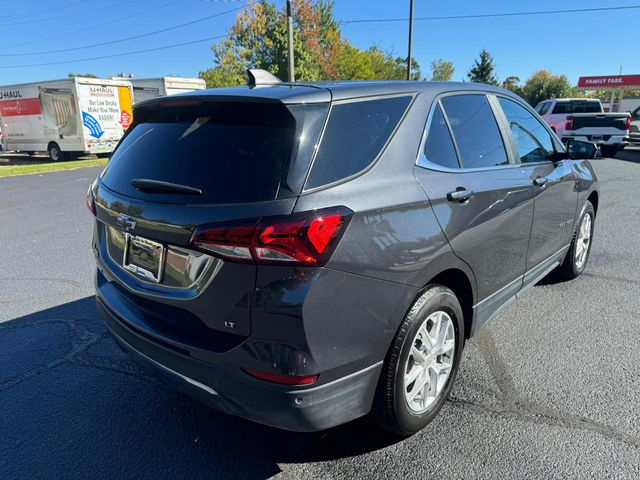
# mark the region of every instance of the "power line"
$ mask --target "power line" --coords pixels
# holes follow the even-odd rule
[[[17,18],[27,18],[31,16],[35,16],[52,11],[67,8],[78,4],[85,3],[93,0],[75,0],[67,3],[46,7],[48,8],[40,9],[14,14],[8,15],[3,15],[2,20]]]
[[[226,37],[226,35],[217,35],[219,36],[207,37],[196,40],[172,44],[146,49],[115,54],[92,57],[72,60],[66,60],[62,61],[41,63],[17,65],[0,65],[0,69],[21,68],[48,66],[84,62],[104,59],[120,57],[152,52],[200,43],[207,41],[217,40]]]
[[[171,0],[171,1],[158,5],[154,5],[153,7],[110,20],[106,21],[76,30],[47,37],[14,44],[3,45],[4,49],[18,47],[60,38],[84,32],[93,30],[97,28],[127,20],[133,17],[139,16],[168,6],[182,2],[183,0]]]
[[[234,12],[246,7],[246,5],[241,5],[241,6],[230,9],[195,20],[153,31],[124,38],[108,41],[82,46],[69,48],[44,51],[38,52],[16,53],[0,53],[0,57],[28,56],[67,52],[81,50],[91,48],[119,43],[155,35],[169,31],[174,30],[199,23]]]
[[[92,14],[98,12],[115,8],[121,6],[142,1],[143,0],[129,0],[122,2],[103,7],[86,10],[80,12],[76,12],[68,14],[26,21],[16,22],[6,22],[0,23],[0,26],[10,26],[30,24],[36,23],[49,22],[54,20],[72,17],[81,15]]]
[[[640,9],[640,5],[632,5],[628,6],[602,7],[557,10],[536,11],[496,13],[486,14],[454,15],[448,16],[414,17],[414,21],[428,21],[483,18],[506,17],[520,16],[541,15],[557,14],[578,13],[593,12],[612,11]],[[345,20],[338,22],[342,24],[371,23],[402,22],[407,22],[408,18],[387,18],[385,19],[363,19]]]

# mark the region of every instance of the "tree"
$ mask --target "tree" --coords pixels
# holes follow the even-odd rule
[[[453,63],[442,59],[438,59],[431,62],[431,80],[436,81],[450,81],[453,75],[455,69]]]
[[[530,105],[535,106],[545,99],[566,97],[573,95],[573,89],[566,75],[554,75],[545,70],[540,70],[533,73],[527,80],[522,88],[521,95]]]
[[[518,95],[522,95],[522,89],[520,85],[520,77],[513,75],[507,77],[502,83],[502,88],[512,91]]]
[[[100,78],[96,75],[87,73],[85,74],[83,74],[69,73],[68,76],[70,78],[80,77],[91,78]]]
[[[421,80],[421,75],[420,66],[413,56],[411,62],[411,67],[410,80]],[[406,79],[407,57],[396,57],[395,61],[397,65],[401,67],[403,71],[403,75],[400,79]]]
[[[368,58],[371,64],[371,67],[373,71],[373,78],[379,80],[401,80],[406,78],[406,62],[402,62],[398,63],[391,53],[386,53],[377,47],[371,47],[366,52]],[[342,78],[350,78],[348,77],[342,76]]]
[[[404,79],[406,74],[406,58],[395,58],[375,47],[365,50],[357,48],[341,35],[338,21],[333,16],[333,0],[296,0],[293,14],[295,70],[296,80],[306,81],[344,79]],[[226,37],[212,46],[214,67],[199,73],[209,88],[245,84],[246,68],[262,68],[284,80],[288,75],[286,13],[284,8],[278,10],[273,0],[259,0],[238,14]],[[417,62],[412,58],[412,78],[420,79],[420,68]]]
[[[214,67],[200,73],[200,77],[204,79],[209,87],[244,84],[246,68],[262,68],[283,79],[288,78],[286,14],[284,6],[279,12],[275,4],[267,0],[260,0],[239,13],[234,23],[230,28],[226,37],[218,43],[213,45]],[[329,0],[298,0],[295,5],[294,16],[294,50],[296,79],[304,81],[336,78],[335,59],[343,45],[340,39],[339,25],[333,14],[333,2]]]
[[[335,58],[334,67],[336,73],[339,78],[343,78],[363,80],[370,80],[375,78],[375,73],[372,64],[372,58],[370,54],[350,45],[349,43],[343,43],[340,47]]]
[[[515,76],[511,75],[513,76],[508,76],[502,83],[502,88],[510,90],[513,90],[519,88],[520,78],[517,76]]]
[[[468,73],[468,77],[471,82],[488,84],[491,85],[498,85],[498,81],[494,75],[494,70],[495,68],[492,56],[484,49],[480,53],[479,60],[475,60],[474,65]]]

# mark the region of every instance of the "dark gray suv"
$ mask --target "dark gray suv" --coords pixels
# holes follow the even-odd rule
[[[598,202],[597,182],[589,161],[595,146],[573,141],[565,148],[529,106],[508,91],[479,84],[422,82],[340,82],[260,85],[203,91],[144,102],[136,105],[133,124],[88,192],[87,204],[96,217],[93,246],[97,262],[96,288],[99,310],[117,341],[139,364],[162,379],[222,411],[273,426],[304,432],[325,429],[371,413],[384,427],[404,436],[420,430],[436,415],[450,391],[466,340],[517,296],[551,272],[566,279],[578,276],[587,263]]]

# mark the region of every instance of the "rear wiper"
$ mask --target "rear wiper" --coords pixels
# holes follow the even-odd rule
[[[183,194],[196,195],[201,195],[204,193],[201,189],[185,185],[150,179],[132,179],[131,185],[142,192],[153,193]]]

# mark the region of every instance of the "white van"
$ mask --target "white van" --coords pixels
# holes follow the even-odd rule
[[[133,120],[132,111],[132,87],[130,82],[125,80],[112,80],[77,77],[58,80],[22,84],[0,87],[0,115],[2,122],[4,149],[10,151],[26,152],[30,154],[40,151],[47,151],[51,160],[56,161],[73,158],[83,154],[102,154],[111,153]]]
[[[134,78],[130,79],[133,86],[134,99],[135,103],[162,96],[165,96],[205,89],[206,85],[204,80],[197,78],[173,77],[161,77],[159,78],[141,78],[143,79]]]

